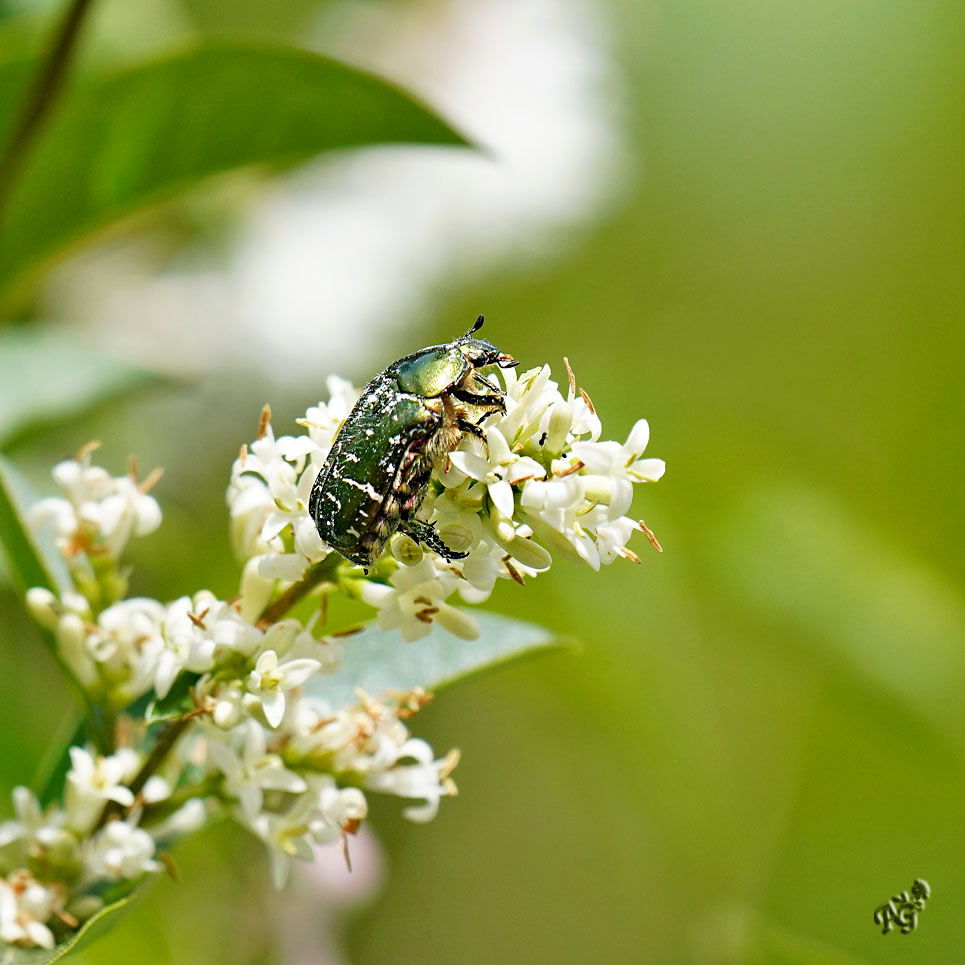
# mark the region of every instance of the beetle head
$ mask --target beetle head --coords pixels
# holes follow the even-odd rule
[[[485,340],[473,338],[474,334],[481,328],[484,322],[484,315],[479,315],[468,332],[458,340],[461,348],[467,359],[474,368],[481,368],[492,365],[497,365],[501,368],[514,367],[520,363],[510,355],[501,351],[491,343]]]

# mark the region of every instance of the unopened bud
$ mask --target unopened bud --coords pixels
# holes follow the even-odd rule
[[[390,549],[393,556],[398,562],[409,566],[418,564],[423,559],[423,552],[421,546],[405,533],[395,533],[390,542]]]
[[[564,449],[569,431],[572,426],[572,415],[569,405],[561,401],[553,404],[550,408],[548,421],[546,427],[546,436],[542,448],[549,458],[554,459],[559,458]]]

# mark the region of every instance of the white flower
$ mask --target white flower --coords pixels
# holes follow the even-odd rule
[[[307,790],[283,813],[261,813],[252,824],[252,830],[268,844],[273,883],[277,889],[283,887],[288,878],[292,858],[312,862],[315,853],[310,842],[324,844],[341,839],[343,835],[354,831],[367,814],[367,803],[363,793],[357,788],[338,788],[333,778],[328,775],[311,775]]]
[[[224,790],[227,795],[238,800],[243,815],[250,823],[261,812],[265,790],[276,790],[291,793],[301,793],[308,786],[300,776],[286,769],[278,755],[268,753],[264,730],[254,721],[249,721],[242,727],[243,741],[240,755],[212,734],[207,743],[207,750],[210,761],[224,776]]]
[[[10,944],[15,944],[53,949],[55,943],[53,933],[45,924],[55,913],[63,908],[62,891],[39,883],[25,870],[17,870],[6,879],[0,878],[0,941]]]
[[[310,493],[317,473],[331,440],[328,436],[329,414],[321,404],[309,410],[303,423],[311,427],[309,435],[275,437],[269,422],[263,421],[258,439],[245,449],[233,465],[227,497],[232,519],[232,529],[236,552],[243,558],[281,556],[287,560],[286,564],[261,562],[259,570],[266,579],[299,579],[307,566],[324,558],[330,550],[319,536],[307,509]],[[293,552],[286,552],[282,535],[290,528]]]
[[[213,723],[222,730],[229,730],[236,726],[244,717],[244,693],[239,685],[233,684],[224,684],[218,687],[213,697],[214,703],[211,713]],[[210,680],[205,676],[198,684],[196,692],[200,694],[204,693]]]
[[[649,426],[647,420],[641,419],[634,425],[624,445],[614,441],[592,442],[574,442],[571,447],[572,455],[584,464],[585,485],[589,498],[608,503],[612,519],[626,514],[632,502],[632,484],[642,482],[657,482],[665,473],[665,462],[655,458],[641,459],[649,440]]]
[[[309,816],[316,806],[310,794],[306,793],[299,796],[291,809],[284,813],[259,813],[250,823],[250,828],[267,844],[273,886],[279,890],[284,887],[290,874],[291,860],[295,858],[304,861],[313,861],[314,854],[309,839]]]
[[[149,833],[125,821],[110,821],[91,839],[86,859],[86,877],[90,880],[106,879],[111,880],[134,879],[142,874],[161,870],[162,865],[154,859],[155,842]]]
[[[341,425],[350,413],[359,397],[359,391],[349,382],[337,376],[327,376],[326,382],[329,398],[328,402],[321,402],[307,410],[304,419],[299,420],[299,424],[307,428],[310,438],[317,448],[317,460],[319,465],[323,462]]]
[[[416,823],[424,823],[433,819],[437,813],[441,796],[456,795],[456,787],[448,777],[460,759],[456,750],[440,760],[433,760],[433,749],[423,740],[411,737],[399,749],[397,763],[389,769],[368,775],[365,780],[366,788],[399,796],[425,800],[423,805],[410,807],[403,810],[403,815]],[[410,758],[414,763],[398,763]]]
[[[277,728],[285,714],[285,692],[301,685],[322,666],[318,660],[307,658],[294,659],[280,664],[275,650],[267,650],[260,655],[247,681],[248,690],[257,697],[263,709],[265,717],[271,727]]]
[[[500,427],[492,426],[485,430],[486,442],[485,455],[460,449],[451,453],[449,457],[453,465],[468,476],[487,486],[489,498],[504,518],[510,519],[514,513],[514,497],[512,487],[528,479],[545,477],[546,471],[542,465],[528,456],[521,456],[512,450]]]
[[[112,756],[95,758],[83,748],[71,747],[69,751],[72,766],[66,777],[67,784],[65,802],[66,822],[69,827],[82,832],[89,830],[96,823],[107,801],[113,801],[127,808],[134,804],[134,796],[127,784],[134,778],[140,764],[138,754],[130,748],[121,748]]]
[[[448,776],[458,760],[458,752],[453,751],[441,760],[434,760],[433,750],[424,740],[412,738],[398,715],[399,709],[426,699],[423,693],[397,695],[398,704],[391,706],[360,693],[363,701],[357,706],[335,712],[322,700],[302,697],[290,719],[293,732],[289,747],[291,754],[317,766],[325,766],[336,775],[347,775],[367,789],[423,800],[423,805],[407,809],[404,814],[414,821],[428,821],[435,815],[441,797],[456,791]],[[344,825],[344,820],[332,805],[326,807],[330,825]]]
[[[218,600],[208,591],[201,591],[192,598],[182,597],[167,607],[163,625],[164,647],[158,661],[154,686],[158,696],[163,698],[169,691],[174,679],[181,670],[203,673],[210,670],[219,662],[235,654],[250,656],[256,651],[263,639],[262,632],[243,619],[239,613],[228,603]]]
[[[147,598],[131,598],[112,605],[98,615],[96,629],[88,629],[85,650],[98,666],[98,672],[104,681],[109,681],[114,703],[123,705],[129,703],[148,691],[154,683],[159,661],[165,646],[162,634],[164,607],[155,600]]]
[[[96,546],[98,552],[117,558],[132,535],[145,535],[155,530],[161,523],[161,510],[155,499],[129,475],[113,478],[102,468],[91,465],[90,457],[93,450],[90,446],[80,459],[64,461],[53,468],[54,479],[67,497],[41,500],[32,507],[29,514],[30,524],[39,527],[52,522],[55,541],[62,554],[69,557],[80,551]]]
[[[404,640],[412,642],[426,635],[436,621],[450,632],[465,639],[474,639],[480,631],[474,620],[462,611],[444,602],[456,590],[457,578],[450,572],[437,569],[433,559],[427,556],[415,566],[400,566],[390,577],[390,585],[363,582],[360,591],[363,601],[379,609],[378,622],[383,629],[399,629]]]
[[[42,811],[36,796],[25,786],[18,786],[13,789],[12,796],[16,819],[3,822],[0,826],[0,847],[22,839],[39,835],[43,836],[45,831],[55,830],[62,823],[63,815],[51,808],[46,816]]]
[[[533,369],[517,375],[513,369],[501,370],[506,387],[505,402],[508,411],[499,420],[490,420],[489,425],[498,427],[513,450],[523,446],[531,440],[538,439],[541,432],[541,425],[550,407],[562,400],[555,382],[550,380],[551,371],[547,364],[538,369]]]

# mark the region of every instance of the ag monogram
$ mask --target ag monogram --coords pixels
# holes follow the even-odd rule
[[[930,886],[922,879],[916,879],[911,887],[910,892],[904,891],[895,896],[888,902],[880,906],[874,913],[874,922],[878,925],[882,925],[882,933],[887,934],[897,923],[902,934],[907,934],[917,926],[917,916],[924,909],[926,901],[930,896]]]

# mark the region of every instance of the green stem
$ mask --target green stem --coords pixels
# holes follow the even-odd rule
[[[83,24],[94,0],[72,0],[59,25],[39,70],[33,79],[0,157],[0,220],[16,179],[34,141],[42,128],[43,123],[63,85]]]
[[[132,793],[136,796],[142,791],[148,780],[157,770],[194,718],[192,714],[172,721],[162,730],[152,751],[139,772],[129,786]]]
[[[129,786],[135,798],[140,794],[150,777],[156,772],[194,718],[192,713],[171,722],[161,731],[151,753]],[[103,826],[112,816],[121,812],[121,807],[114,802],[109,802],[105,806],[97,825],[98,828]]]
[[[333,572],[333,565],[326,559],[312,565],[305,573],[302,579],[294,584],[274,602],[267,606],[258,619],[258,625],[270,625],[283,618],[289,610],[313,589],[330,578]]]

